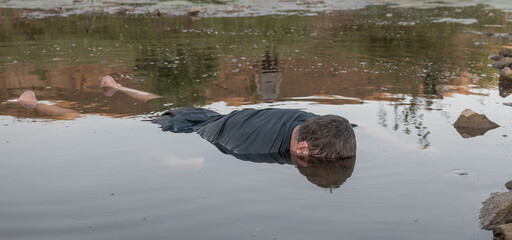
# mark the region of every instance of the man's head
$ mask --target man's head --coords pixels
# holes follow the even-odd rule
[[[349,122],[343,117],[332,115],[312,117],[298,126],[292,135],[291,153],[304,154],[317,157],[332,159],[338,159],[356,156],[356,141],[354,132]]]

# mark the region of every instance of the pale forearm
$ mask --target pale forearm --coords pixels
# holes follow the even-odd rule
[[[46,104],[40,103],[38,103],[35,107],[35,108],[40,114],[53,117],[70,119],[75,118],[79,116],[78,112],[74,110]]]
[[[160,98],[161,96],[151,93],[149,93],[133,89],[120,86],[118,90],[124,93],[137,100],[146,102],[147,101],[152,100],[150,99]]]

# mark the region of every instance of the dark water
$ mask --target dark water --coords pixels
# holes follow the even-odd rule
[[[478,228],[478,213],[481,203],[491,192],[503,190],[503,185],[511,176],[511,108],[503,103],[512,102],[512,85],[501,81],[486,56],[512,45],[506,36],[512,29],[509,13],[480,7],[418,9],[372,6],[359,10],[320,13],[316,16],[275,16],[192,19],[184,17],[156,18],[147,16],[79,15],[32,20],[22,17],[24,10],[0,8],[0,239],[371,239],[491,239],[491,233]],[[224,113],[235,109],[272,107],[301,109],[319,114],[343,115],[360,126],[355,129],[358,143],[357,159],[342,168],[344,183],[337,188],[327,189],[316,186],[293,165],[246,162],[224,154],[195,134],[174,134],[163,132],[145,120],[163,110],[181,106],[201,106]],[[451,125],[465,107],[484,114],[502,126],[477,137],[463,138]],[[84,115],[74,120],[54,120],[35,111],[22,108],[15,100],[24,90],[33,90],[42,102],[80,111]],[[106,98],[99,89],[100,77],[109,74],[124,86],[158,94],[164,97],[142,104],[121,93]]]

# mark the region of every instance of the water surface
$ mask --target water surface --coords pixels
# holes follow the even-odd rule
[[[320,12],[314,16],[280,15],[228,18],[153,17],[144,15],[76,15],[35,19],[25,17],[26,9],[0,9],[0,151],[0,236],[4,239],[273,239],[490,239],[492,233],[479,229],[477,216],[481,203],[491,192],[504,190],[503,184],[510,179],[511,131],[510,107],[512,86],[500,79],[487,56],[511,45],[510,34],[512,26],[508,12],[478,6],[417,8],[397,8],[393,6],[369,6],[361,9]],[[243,161],[222,153],[195,134],[175,134],[164,132],[146,121],[163,110],[180,106],[199,106],[225,113],[235,109],[276,107],[301,109],[318,114],[338,114],[359,125],[355,130],[358,143],[357,159],[343,168],[345,180],[340,187],[322,188],[311,182],[291,163],[259,163]],[[483,114],[502,126],[479,136],[464,139],[451,125],[466,107]],[[15,100],[24,90],[33,90],[41,101],[81,112],[83,117],[72,120],[54,120],[35,111],[22,108]],[[121,93],[106,98],[99,89],[100,77],[109,74],[124,86],[158,94],[164,97],[144,104]]]

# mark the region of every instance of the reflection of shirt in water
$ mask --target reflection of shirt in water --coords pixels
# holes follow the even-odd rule
[[[263,109],[259,110],[251,109],[246,109],[238,111],[234,111],[226,115],[222,115],[213,111],[200,108],[179,108],[166,112],[153,122],[162,125],[163,131],[180,132],[196,132],[202,137],[214,144],[222,151],[229,154],[245,159],[250,156],[241,157],[240,155],[263,154],[278,155],[282,155],[289,152],[291,135],[294,128],[308,119],[317,115],[299,110],[287,109]]]

